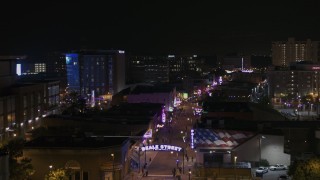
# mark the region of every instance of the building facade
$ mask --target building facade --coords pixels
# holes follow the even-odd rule
[[[318,62],[320,61],[320,57],[319,50],[320,50],[319,41],[311,41],[311,39],[307,39],[306,41],[297,41],[293,38],[288,38],[288,40],[286,41],[278,41],[272,42],[272,61],[273,65],[278,66],[288,66],[292,62],[307,61]]]
[[[208,61],[214,58],[209,56],[207,57],[194,55],[190,56],[170,55],[165,56],[129,56],[127,64],[128,66],[127,72],[128,70],[127,83],[156,83],[173,82],[181,80],[185,77],[199,78],[204,72],[204,68],[206,71],[210,71],[209,66],[205,64],[207,63],[211,65]]]
[[[320,66],[319,64],[303,62],[293,64],[290,68],[270,70],[267,75],[268,82],[269,86],[269,97],[272,98],[274,103],[289,102],[294,102],[299,103],[303,97],[308,96],[312,96],[314,100],[314,98],[318,97],[319,93],[320,73],[319,75]]]
[[[24,157],[32,158],[32,163],[36,172],[32,175],[32,179],[44,179],[45,175],[49,173],[50,169],[57,169],[59,168],[68,169],[72,172],[69,177],[70,179],[85,180],[95,179],[112,180],[120,180],[124,179],[124,175],[128,172],[130,164],[128,160],[127,161],[130,142],[128,138],[121,137],[121,138],[112,137],[107,138],[99,137],[95,138],[91,137],[58,137],[41,137],[28,142],[27,143],[23,151]]]
[[[17,67],[16,58],[6,57],[0,60],[0,67],[3,68],[0,72],[0,142],[13,137],[18,136],[24,137],[25,133],[29,130],[31,130],[39,125],[41,118],[51,113],[55,113],[60,101],[59,81],[22,81],[17,79],[16,68]]]
[[[99,51],[81,51],[73,53],[66,54],[66,65],[67,71],[68,89],[79,92],[81,95],[85,96],[93,93],[97,96],[103,95],[109,93],[113,94],[118,92],[124,88],[125,84],[125,56],[124,51],[116,50],[101,50]]]

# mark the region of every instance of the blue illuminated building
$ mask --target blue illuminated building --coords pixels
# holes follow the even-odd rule
[[[82,95],[85,96],[93,93],[97,96],[108,94],[113,94],[118,92],[124,89],[125,81],[125,56],[124,51],[114,50],[100,50],[90,51],[84,50],[86,51],[78,51],[74,53],[66,54],[67,73],[69,90],[73,90],[78,92]]]
[[[75,91],[79,91],[80,89],[80,84],[79,67],[79,58],[78,54],[66,54],[66,62],[67,74],[67,78],[68,86],[69,90]]]

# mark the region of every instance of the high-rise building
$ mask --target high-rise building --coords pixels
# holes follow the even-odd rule
[[[312,40],[308,39],[305,41],[297,41],[293,38],[288,38],[288,41],[278,41],[272,42],[272,59],[273,65],[278,66],[287,66],[292,62],[306,61],[319,62],[320,60],[320,56],[319,52],[320,50],[319,41],[310,41]]]
[[[319,75],[320,64],[308,62],[299,62],[293,63],[289,67],[272,70],[269,70],[267,75],[269,87],[269,97],[273,99],[274,103],[293,102],[297,102],[309,96],[310,96],[310,103],[315,101],[318,97],[320,93],[320,73]]]
[[[93,51],[84,50],[75,52],[66,54],[66,63],[68,86],[69,90],[73,90],[78,92],[83,96],[94,93],[96,96],[103,95],[108,93],[113,94],[118,92],[124,89],[125,83],[125,52],[120,50],[97,50]]]
[[[127,63],[127,73],[128,71],[127,82],[130,83],[154,83],[173,82],[178,80],[182,80],[184,77],[197,78],[201,76],[205,72],[209,72],[213,66],[211,61],[216,58],[209,56],[200,56],[194,55],[190,56],[170,55],[165,56],[129,56]]]
[[[127,73],[128,71],[127,81],[130,83],[139,83],[143,82],[148,83],[155,83],[159,82],[163,83],[165,82],[169,82],[169,63],[165,57],[166,56],[129,56],[128,59],[127,64],[128,62],[128,66]]]

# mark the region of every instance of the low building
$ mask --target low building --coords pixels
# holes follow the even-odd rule
[[[27,142],[23,151],[24,157],[32,158],[32,162],[35,172],[31,179],[44,179],[45,175],[49,173],[50,170],[61,168],[67,169],[72,172],[69,178],[72,179],[84,180],[93,179],[99,179],[122,180],[129,168],[130,162],[128,159],[128,152],[130,145],[129,139],[124,137],[76,137],[53,136],[49,137],[40,137],[31,141]]]
[[[176,90],[174,87],[168,86],[162,85],[164,86],[143,85],[137,85],[125,89],[119,93],[114,96],[112,103],[114,105],[116,105],[124,102],[132,104],[139,103],[156,103],[163,104],[165,108],[165,111],[168,111],[174,108],[174,100],[176,96]]]
[[[197,151],[197,162],[201,164],[205,167],[222,167],[229,168],[234,166],[234,163],[239,163],[243,166],[245,166],[244,164],[239,162],[245,162],[249,163],[247,168],[251,168],[253,166],[259,165],[259,163],[262,159],[266,159],[270,164],[284,164],[289,165],[291,161],[290,160],[290,155],[284,152],[284,135],[278,135],[254,134],[253,132],[245,131],[226,130],[216,129],[203,129],[199,128],[193,130],[193,137],[191,137],[191,142],[194,142],[190,145]]]
[[[54,113],[54,111],[57,107],[60,99],[59,86],[59,81],[21,81],[17,79],[17,72],[19,69],[16,62],[20,57],[13,57],[0,57],[0,128],[0,142],[16,136],[20,136],[24,137],[26,131],[30,130],[37,126],[42,117],[46,116],[49,113]]]

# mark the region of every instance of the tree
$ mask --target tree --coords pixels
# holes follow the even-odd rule
[[[3,148],[8,152],[9,156],[9,166],[10,180],[24,180],[29,179],[30,176],[34,174],[34,172],[35,172],[31,163],[31,159],[29,158],[22,157],[23,155],[23,148],[25,143],[24,139],[20,138],[15,138],[11,140],[6,144],[5,144]]]
[[[294,162],[292,166],[290,166],[288,173],[290,175],[293,177],[293,180],[304,180],[315,179],[320,178],[320,158],[318,157],[317,157],[304,161],[298,161]]]
[[[71,174],[69,170],[61,168],[56,169],[50,170],[50,172],[46,175],[45,176],[45,180],[69,180],[69,177]]]
[[[64,102],[61,106],[62,114],[77,115],[82,114],[85,112],[86,108],[86,100],[82,97],[81,97],[79,93],[75,91],[71,91],[71,92],[66,94],[63,98],[63,102]]]

